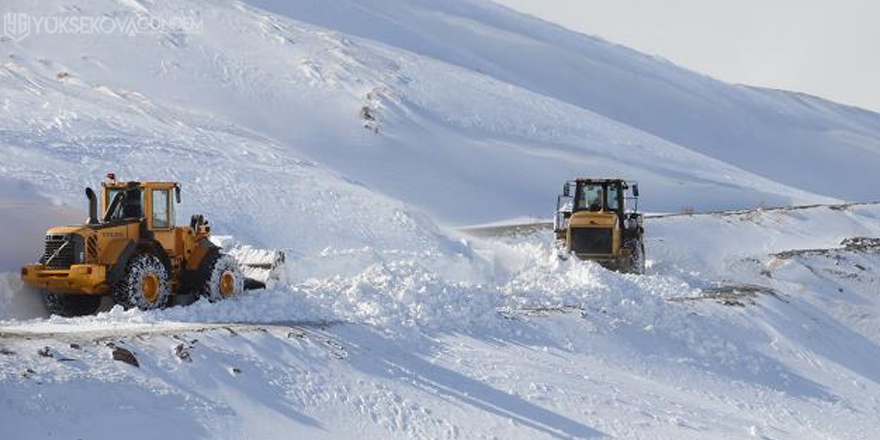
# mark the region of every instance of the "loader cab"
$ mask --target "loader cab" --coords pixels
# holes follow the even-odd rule
[[[207,236],[210,231],[205,221],[195,225],[178,227],[176,218],[177,206],[180,202],[180,185],[175,182],[120,182],[109,179],[103,185],[104,222],[107,226],[120,225],[126,228],[124,234],[127,239],[137,239],[141,244],[148,243],[158,244],[167,258],[172,271],[176,271],[180,264],[190,258],[196,247],[195,242]]]
[[[180,201],[180,185],[172,182],[119,182],[111,181],[103,184],[102,210],[105,214],[104,219],[110,222],[131,221],[129,220],[145,221],[148,229],[152,231],[171,230],[176,226],[176,206]]]
[[[143,217],[144,209],[144,193],[138,184],[133,185],[109,186],[104,186],[103,207],[102,211],[106,213],[105,219],[112,222],[116,222],[126,220],[138,220]],[[121,197],[115,205],[113,203],[117,196]],[[112,204],[114,209],[110,210]]]
[[[622,186],[622,182],[584,182],[576,183],[573,211],[609,212],[618,213],[624,205]]]
[[[563,193],[558,197],[554,228],[558,235],[564,231],[573,213],[615,214],[621,226],[634,214],[638,212],[638,206],[639,188],[637,183],[618,179],[577,179],[564,184]]]

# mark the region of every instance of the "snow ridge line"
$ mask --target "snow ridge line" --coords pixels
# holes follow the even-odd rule
[[[135,338],[149,336],[169,336],[187,333],[199,333],[223,330],[227,331],[232,335],[245,332],[280,332],[303,331],[307,329],[313,329],[324,330],[328,328],[349,323],[342,321],[306,321],[299,321],[205,323],[167,322],[159,324],[142,324],[116,325],[106,328],[90,328],[80,329],[76,326],[71,325],[69,329],[63,328],[69,326],[50,326],[44,327],[27,325],[0,327],[0,340],[42,340],[49,339],[66,341],[70,340],[77,341],[87,340],[98,342],[123,338]]]
[[[721,210],[687,213],[645,214],[646,219],[658,219],[680,217],[711,216],[731,216],[756,214],[770,212],[806,210],[824,208],[841,211],[845,211],[854,207],[871,206],[880,206],[880,202],[851,202],[839,204],[813,204],[789,206],[760,207],[743,210]],[[537,220],[532,222],[515,223],[500,225],[476,225],[460,227],[456,230],[479,238],[528,235],[552,229],[554,222]]]

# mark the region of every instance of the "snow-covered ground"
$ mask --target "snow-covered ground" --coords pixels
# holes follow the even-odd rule
[[[350,275],[333,274],[289,281],[270,291],[257,291],[221,304],[202,303],[150,313],[117,309],[88,318],[9,321],[0,329],[1,420],[16,439],[68,435],[87,438],[146,437],[159,433],[208,438],[625,438],[870,438],[880,424],[880,337],[880,242],[861,242],[842,247],[839,238],[880,235],[880,206],[862,206],[655,218],[648,221],[649,276],[617,275],[591,263],[557,260],[548,234],[472,241],[482,280],[455,279],[429,267],[443,266],[402,254]],[[119,346],[134,353],[139,368],[112,359]],[[330,265],[341,257],[327,254]],[[153,418],[167,421],[156,429]]]
[[[880,191],[869,179],[880,164],[880,115],[801,95],[725,84],[598,39],[579,35],[483,1],[373,0],[234,1],[168,0],[10,0],[0,10],[44,16],[195,16],[205,24],[200,33],[31,35],[22,40],[0,39],[0,401],[3,438],[348,438],[651,438],[869,439],[880,426],[879,251],[875,242],[844,240],[880,236],[880,206],[866,204],[650,218],[647,224],[648,276],[613,274],[591,263],[557,260],[548,232],[532,225],[508,237],[472,236],[444,225],[486,223],[504,229],[512,218],[547,218],[561,182],[578,174],[617,175],[641,181],[644,209],[663,212],[879,199]],[[155,312],[113,310],[78,319],[46,317],[37,294],[21,287],[16,267],[37,257],[46,225],[80,222],[86,208],[82,191],[110,170],[124,179],[179,180],[183,185],[182,223],[191,212],[205,214],[216,231],[240,243],[285,251],[287,262],[274,286],[217,305],[204,302]]]

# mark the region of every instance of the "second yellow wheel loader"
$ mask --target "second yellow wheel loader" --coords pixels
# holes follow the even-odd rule
[[[637,183],[618,179],[579,178],[564,184],[563,193],[558,197],[554,226],[557,243],[561,256],[565,257],[573,255],[581,259],[595,261],[610,269],[628,273],[645,274],[645,251],[643,239],[643,216],[638,211],[639,188]],[[628,209],[627,205],[630,201],[634,203],[632,209]]]
[[[181,186],[174,182],[118,182],[113,174],[108,174],[100,195],[101,215],[98,211],[98,195],[90,188],[85,189],[89,204],[88,220],[83,225],[56,227],[46,232],[44,252],[39,262],[21,268],[21,277],[24,282],[45,292],[46,305],[51,313],[64,316],[76,316],[94,313],[99,307],[102,297],[110,296],[115,303],[146,310],[166,307],[176,295],[191,293],[215,301],[234,296],[243,291],[245,280],[235,260],[210,241],[210,225],[201,215],[193,215],[189,225],[179,226],[175,224],[175,210],[180,201]]]

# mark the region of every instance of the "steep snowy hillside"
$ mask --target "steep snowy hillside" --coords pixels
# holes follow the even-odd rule
[[[420,245],[432,250],[440,239],[431,220],[412,214],[403,206],[309,161],[298,158],[294,152],[265,137],[206,114],[151,100],[139,92],[90,83],[75,75],[58,77],[57,73],[68,71],[51,60],[15,55],[0,67],[0,86],[6,103],[0,111],[0,155],[5,158],[0,166],[5,185],[22,200],[42,197],[64,202],[72,209],[85,214],[84,186],[96,186],[106,171],[114,171],[123,179],[177,180],[183,183],[183,204],[178,221],[188,221],[187,213],[201,213],[214,222],[216,231],[258,244],[295,248],[293,254],[314,252],[329,247],[374,246],[392,248]],[[306,231],[321,230],[320,237]],[[63,216],[52,221],[67,221]]]
[[[283,12],[293,18],[272,14],[240,2],[222,1],[207,5],[200,1],[100,2],[79,3],[66,0],[39,3],[12,2],[3,6],[11,10],[42,14],[124,17],[146,14],[162,17],[196,13],[204,25],[200,33],[168,32],[130,36],[91,34],[57,35],[35,33],[18,43],[7,39],[0,47],[5,61],[4,87],[26,93],[30,103],[47,101],[52,105],[26,129],[18,123],[24,104],[13,100],[3,109],[16,136],[32,138],[58,120],[69,122],[75,132],[77,105],[99,106],[116,105],[147,105],[181,111],[274,141],[278,156],[309,158],[386,194],[422,208],[443,220],[468,223],[525,215],[545,215],[562,180],[578,174],[620,175],[639,179],[650,192],[646,202],[649,209],[675,211],[686,205],[701,208],[749,207],[764,204],[831,200],[774,182],[640,130],[633,121],[594,112],[591,107],[534,86],[549,83],[577,94],[584,83],[561,71],[559,78],[515,81],[487,73],[483,65],[497,59],[519,59],[538,67],[548,51],[516,37],[501,47],[481,43],[497,41],[498,35],[478,22],[494,15],[477,14],[469,21],[461,21],[462,29],[478,33],[467,47],[481,48],[485,59],[479,67],[449,57],[433,26],[419,26],[436,45],[398,48],[378,36],[355,37],[345,34],[352,22],[372,28],[375,14],[388,21],[404,10],[445,27],[450,19],[442,2],[379,3],[375,5],[290,3]],[[626,103],[641,93],[624,83],[604,88]],[[35,82],[58,93],[41,98],[28,83]],[[604,56],[625,61],[635,55],[621,49]],[[525,75],[533,70],[513,64],[504,70]],[[406,42],[413,30],[397,32],[394,26],[386,28]],[[678,70],[683,88],[696,76]],[[338,23],[317,19],[318,10],[338,18]],[[572,66],[585,74],[594,70],[589,63]],[[619,78],[643,74],[620,69]],[[761,132],[760,126],[742,125],[741,130]],[[656,107],[655,114],[674,114],[669,108]],[[707,109],[723,101],[712,94]],[[858,165],[873,163],[865,157],[853,158]],[[472,200],[480,200],[480,209],[473,209]],[[91,169],[72,164],[82,173]],[[213,148],[229,148],[214,141]]]
[[[279,0],[247,0],[251,4],[307,22],[386,43],[480,72],[502,81],[602,115],[703,154],[788,185],[829,196],[854,200],[880,199],[877,187],[864,184],[864,176],[873,174],[880,164],[880,115],[801,94],[726,84],[597,38],[584,36],[482,0],[435,1],[429,0],[309,0],[294,2]]]

